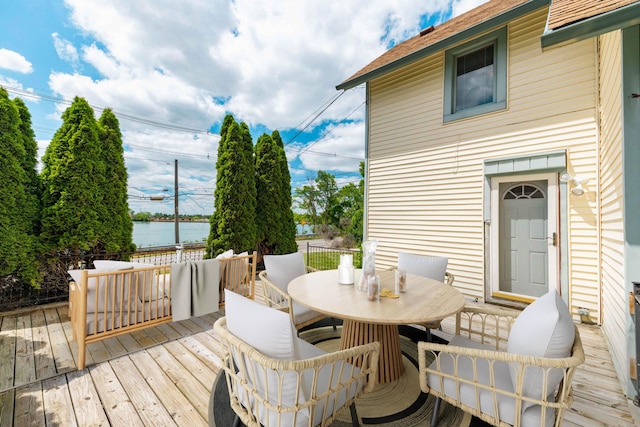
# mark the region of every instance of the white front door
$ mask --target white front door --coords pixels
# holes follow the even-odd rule
[[[491,258],[490,262],[491,274],[491,297],[528,301],[535,299],[554,288],[558,289],[557,212],[557,174],[539,174],[534,175],[491,178]]]

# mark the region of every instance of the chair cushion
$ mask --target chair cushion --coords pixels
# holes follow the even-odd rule
[[[454,375],[457,366],[457,377],[469,380],[477,379],[478,383],[489,386],[492,384],[488,362],[485,358],[478,358],[476,365],[477,369],[474,370],[471,358],[464,356],[459,356],[454,360],[450,355],[443,355],[440,360],[440,367],[435,360],[430,367],[445,374]],[[495,408],[493,402],[493,394],[489,389],[477,388],[468,384],[460,384],[460,400],[471,407],[477,408],[476,395],[480,404],[480,411],[495,417]],[[513,393],[513,386],[511,382],[510,367],[506,362],[493,362],[494,376],[493,383],[496,388]],[[509,424],[513,424],[515,419],[515,399],[507,396],[496,395],[498,402],[498,410],[501,420]],[[428,386],[441,392],[441,380],[444,387],[444,394],[456,398],[456,385],[454,380],[431,374],[428,377]],[[521,427],[540,427],[540,406],[536,405],[523,411],[521,421]],[[494,348],[482,344],[467,338],[459,336],[454,336],[448,345],[484,350],[494,351]],[[546,413],[544,426],[552,426],[555,418],[555,410],[549,408]]]
[[[508,341],[507,348],[510,353],[540,357],[561,358],[570,356],[575,337],[575,329],[571,314],[567,306],[557,292],[553,290],[534,301],[519,314],[512,326]],[[544,373],[541,369],[529,367],[525,370],[524,375],[523,395],[539,399],[552,393],[563,377],[563,370],[558,368],[549,373],[547,386],[543,391],[543,383]],[[511,378],[514,389],[516,388],[518,371],[519,366],[515,365],[511,367]],[[523,403],[524,409],[532,404]]]
[[[294,344],[295,329],[293,329],[289,315],[284,312],[270,308],[264,305],[233,292],[225,289],[225,312],[228,330],[240,339],[264,354],[274,359],[289,360],[294,360],[295,355]]]
[[[398,252],[398,268],[403,269],[408,273],[427,277],[442,282],[444,282],[448,261],[447,257],[426,256],[407,253],[405,252]]]
[[[285,360],[294,360],[297,356],[294,342],[297,337],[288,314],[266,306],[225,289],[225,312],[228,330],[237,337],[270,358]],[[265,396],[268,392],[268,400],[275,405],[281,404],[286,407],[294,406],[298,402],[305,402],[302,387],[297,393],[298,379],[292,372],[283,377],[282,372],[267,371],[265,376],[261,375],[262,370],[256,363],[245,356],[244,361],[238,361],[239,356],[235,353],[236,366],[242,371],[238,374],[245,377],[250,390],[254,384],[259,394]],[[247,394],[240,390],[237,394],[245,408],[252,408],[263,425],[277,425],[278,414],[268,410],[261,405],[256,409],[251,396],[247,402]],[[309,417],[308,409],[299,414],[297,425],[305,425]],[[287,414],[283,416],[284,426],[293,422],[293,414]],[[236,387],[245,388],[242,384],[237,383]],[[281,390],[280,402],[278,399]]]
[[[226,251],[219,254],[214,258],[218,259],[229,258],[233,256],[233,249],[230,249]]]
[[[115,310],[119,311],[120,303],[120,296],[122,283],[124,280],[124,288],[122,292],[125,299],[123,302],[125,308],[129,293],[129,275],[118,275],[116,281],[115,300],[113,298],[113,293],[109,290],[106,297],[104,291],[107,277],[103,276],[98,278],[94,277],[88,279],[87,288],[87,313],[102,312],[106,310],[111,311]],[[118,264],[112,264],[106,267],[91,269],[88,270],[90,274],[129,270],[134,268],[128,263],[120,263]],[[81,284],[81,273],[83,270],[76,269],[67,271],[75,282],[79,285]],[[99,285],[99,289],[98,296],[96,305],[96,285]],[[95,281],[99,278],[99,282]]]
[[[158,294],[160,295],[160,299],[164,298],[167,294],[162,283],[158,283],[158,279],[155,275],[155,271],[143,271],[138,273],[137,283],[139,299],[145,302],[154,301],[158,299]],[[109,260],[95,260],[94,265],[97,271],[110,271],[134,268],[147,267],[153,267],[154,264],[136,262]],[[132,294],[135,295],[135,290],[132,290]]]
[[[277,286],[286,293],[290,281],[306,273],[303,254],[299,252],[282,255],[265,255],[263,259],[269,281]]]
[[[307,322],[315,318],[325,317],[326,316],[318,312],[312,310],[307,307],[300,304],[294,301],[293,302],[293,320],[295,325],[299,325]]]

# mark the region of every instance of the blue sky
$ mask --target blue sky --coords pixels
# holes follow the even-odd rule
[[[0,85],[28,104],[41,155],[61,123],[60,116],[75,96],[84,97],[94,108],[97,118],[105,106],[113,109],[120,121],[129,179],[130,208],[136,211],[173,212],[173,200],[149,201],[149,195],[173,194],[174,159],[178,160],[180,213],[208,215],[212,214],[219,126],[227,112],[249,125],[255,142],[262,133],[278,129],[286,145],[293,187],[303,186],[321,170],[335,174],[339,186],[359,180],[358,165],[364,158],[364,86],[342,93],[334,88],[390,47],[418,33],[423,28],[464,12],[486,0],[405,0],[398,2],[379,0],[352,0],[345,2],[278,0],[187,0],[178,2],[165,0],[29,0],[4,2],[0,22]]]

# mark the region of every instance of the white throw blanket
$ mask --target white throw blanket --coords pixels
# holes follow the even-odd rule
[[[171,279],[172,315],[173,321],[184,320],[195,316],[199,316],[218,311],[219,299],[219,292],[220,262],[216,259],[198,261],[189,261],[171,264]]]

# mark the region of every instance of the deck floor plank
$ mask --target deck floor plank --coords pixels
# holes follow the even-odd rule
[[[43,398],[42,382],[35,382],[15,389],[14,426],[31,426],[36,427],[41,426],[45,426],[45,412]]]
[[[116,337],[120,344],[125,348],[127,353],[131,353],[140,350],[144,348],[130,333],[126,334],[120,335]]]
[[[7,391],[0,393],[0,426],[12,426],[14,418],[14,408],[15,388]]]
[[[185,337],[179,340],[183,345],[187,348],[198,358],[205,364],[210,364],[215,370],[216,374],[222,366],[222,362],[220,357],[221,351],[215,352],[212,349],[211,340],[196,334],[197,335]]]
[[[208,420],[208,401],[213,383],[208,386],[203,386],[192,374],[189,369],[183,366],[162,346],[155,346],[147,350],[147,351],[166,375],[171,379],[179,391],[188,399],[191,404],[202,417]]]
[[[56,371],[59,373],[69,372],[76,369],[75,361],[69,343],[66,338],[66,334],[62,326],[61,317],[56,309],[48,309],[44,311],[50,338],[51,339],[52,349],[56,367]]]
[[[209,363],[205,363],[197,356],[199,355],[193,353],[179,341],[174,341],[164,344],[163,346],[174,358],[193,373],[195,377],[205,388],[210,386],[214,383],[218,370],[212,370],[213,364]]]
[[[67,379],[63,374],[59,376],[42,381],[43,391],[43,402],[45,410],[45,418],[47,426],[63,426],[78,427],[70,395]]]
[[[6,390],[12,388],[14,385],[14,378],[16,347],[16,326],[17,316],[13,315],[3,316],[0,329],[0,361],[3,361],[0,364],[0,390]]]
[[[35,359],[36,375],[37,378],[45,378],[56,374],[56,370],[51,343],[46,323],[46,319],[43,310],[38,310],[32,313],[33,341]]]
[[[30,383],[36,379],[35,358],[33,340],[33,332],[30,312],[24,312],[17,316],[16,329],[15,365],[14,380],[14,385],[18,386]]]
[[[206,426],[211,385],[220,371],[221,346],[211,324],[224,315],[224,311],[179,322],[162,324],[135,335],[127,334],[89,345],[86,370],[77,371],[73,361],[77,354],[77,344],[73,339],[66,305],[53,308],[37,308],[31,311],[31,332],[26,328],[29,322],[22,312],[0,316],[0,388],[0,419],[0,426],[45,425],[75,425],[117,426],[124,425],[168,425]],[[584,426],[632,427],[638,412],[623,392],[599,327],[579,324],[579,328],[585,349],[586,362],[577,369],[574,379],[574,405],[566,414],[563,425],[571,427]],[[35,356],[35,379],[25,386],[15,386],[14,375],[19,330],[20,341],[33,341],[32,351]],[[454,318],[443,320],[443,330],[433,332],[448,339],[453,332]],[[139,396],[133,396],[131,387],[141,390]],[[28,346],[20,348],[21,353],[28,354]]]
[[[110,363],[123,388],[128,391],[129,398],[145,425],[168,426],[175,426],[176,423],[157,397],[153,389],[148,383],[132,361],[128,356],[113,359]]]
[[[87,369],[71,372],[66,375],[68,383],[70,397],[73,404],[78,426],[109,426],[109,421],[101,402],[95,386],[92,381],[92,378]]]
[[[111,425],[116,426],[144,426],[144,425],[129,397],[112,368],[109,362],[97,364],[88,368],[95,388]]]
[[[155,344],[155,342],[149,335],[146,330],[142,329],[138,329],[138,330],[133,331],[130,333],[132,337],[136,340],[141,347],[147,347],[151,346]]]
[[[184,335],[183,334],[179,332],[174,328],[172,327],[172,323],[165,323],[157,326],[158,329],[166,336],[168,340],[176,340],[182,337]]]
[[[208,425],[206,418],[203,418],[183,394],[174,392],[175,386],[174,382],[159,368],[154,359],[150,356],[148,352],[138,352],[130,356],[152,389],[156,391],[158,398],[170,413],[177,424],[181,426],[204,426]]]

